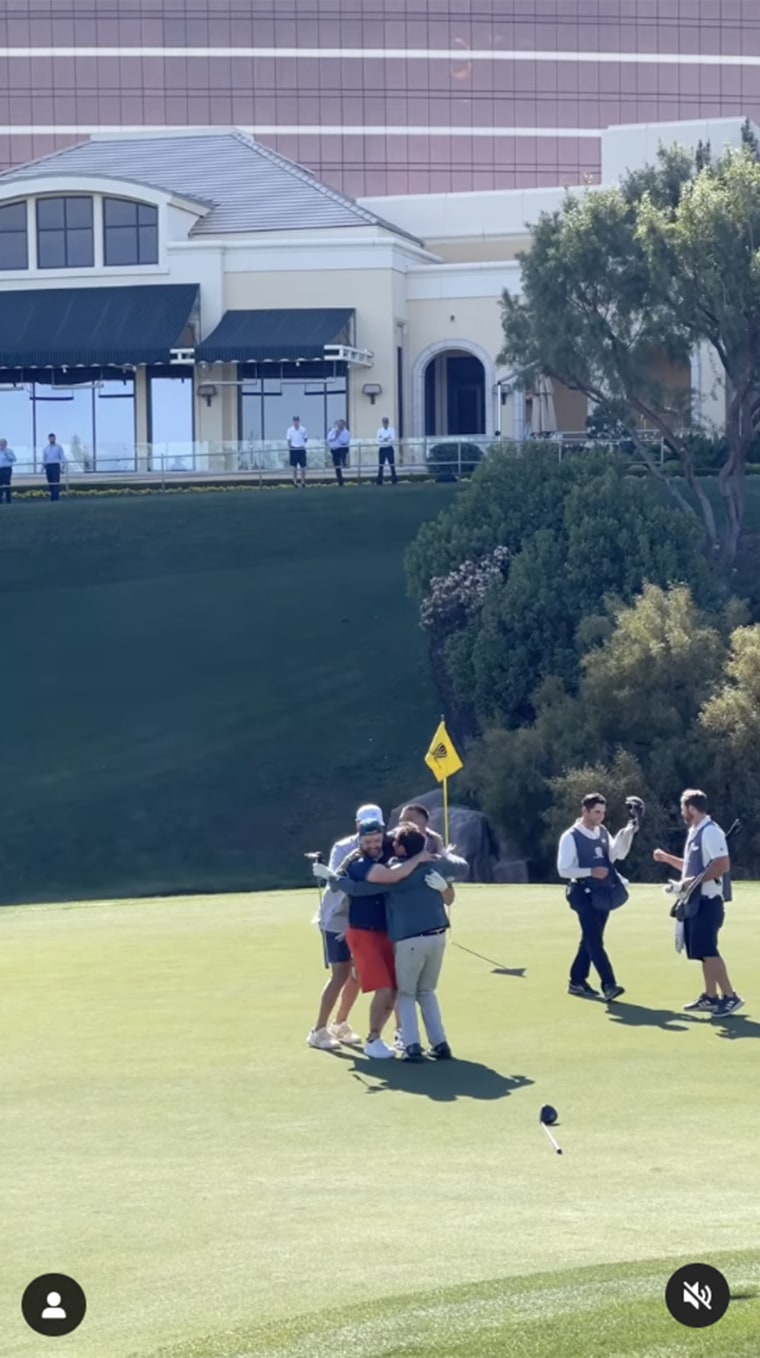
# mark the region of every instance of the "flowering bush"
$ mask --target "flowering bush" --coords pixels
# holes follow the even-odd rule
[[[467,560],[446,575],[432,578],[429,592],[422,602],[420,610],[420,620],[422,629],[447,633],[464,626],[482,606],[491,587],[508,573],[511,555],[508,548],[500,546],[478,561]]]

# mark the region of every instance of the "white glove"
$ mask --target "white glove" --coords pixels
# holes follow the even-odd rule
[[[319,880],[325,882],[329,881],[331,874],[329,867],[327,865],[319,863],[313,863],[312,868],[313,876]]]
[[[433,870],[426,875],[425,880],[426,884],[433,889],[441,893],[445,892],[448,888],[448,882],[441,874]]]

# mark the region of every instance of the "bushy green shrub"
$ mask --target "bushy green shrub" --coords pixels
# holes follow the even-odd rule
[[[430,450],[427,457],[428,468],[437,475],[438,479],[446,477],[470,477],[483,458],[482,450],[479,445],[469,442],[457,442],[453,441],[434,445]]]

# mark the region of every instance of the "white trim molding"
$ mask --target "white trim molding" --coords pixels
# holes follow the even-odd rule
[[[594,65],[675,66],[760,67],[760,55],[711,53],[629,52],[589,50],[469,49],[463,41],[456,48],[393,48],[299,47],[157,46],[33,46],[0,47],[0,58],[27,60],[34,58],[68,60],[79,58],[162,59],[173,58],[206,60],[212,58],[265,59],[289,61],[327,59],[373,61],[442,61],[463,67],[473,62],[566,63],[588,63]]]
[[[425,403],[425,373],[430,361],[442,353],[449,351],[462,351],[479,359],[484,368],[486,419],[488,420],[493,404],[493,394],[496,387],[496,367],[494,359],[491,354],[475,341],[456,337],[448,337],[428,345],[415,359],[412,370],[412,437],[423,437],[425,433],[424,425]]]

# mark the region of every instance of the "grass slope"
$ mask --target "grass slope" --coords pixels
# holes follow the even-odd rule
[[[387,805],[428,785],[422,760],[439,715],[415,608],[406,597],[402,555],[421,523],[450,503],[455,488],[405,485],[394,489],[280,491],[17,506],[3,513],[0,554],[3,588],[3,736],[0,742],[0,780],[5,791],[0,846],[0,902],[296,884],[303,880],[301,853],[342,833],[356,801],[376,799]]]
[[[502,1358],[755,1358],[760,1322],[756,1179],[756,1008],[725,1022],[684,1016],[679,1005],[697,992],[698,970],[675,955],[664,899],[655,888],[635,889],[631,903],[610,924],[610,949],[628,993],[614,1009],[570,1000],[563,991],[575,928],[558,888],[469,887],[460,891],[440,999],[458,1061],[418,1068],[313,1052],[303,1044],[323,975],[307,892],[3,910],[0,1057],[4,1087],[0,1327],[3,1358],[38,1358],[41,1343],[24,1328],[16,1302],[29,1280],[42,1271],[64,1271],[81,1280],[90,1301],[87,1319],[66,1348],[84,1358]],[[736,1296],[725,1318],[711,1330],[683,1330],[665,1312],[663,1290],[674,1269],[697,1259],[722,1267]],[[725,951],[739,988],[750,992],[760,936],[750,885],[739,885],[726,928]],[[537,1122],[545,1100],[559,1107],[562,1159],[552,1154]],[[367,1001],[359,1000],[357,1024],[364,1026]]]

